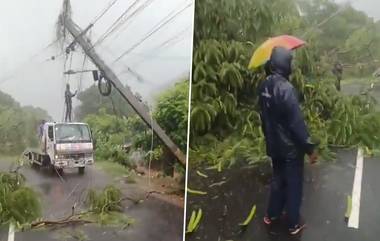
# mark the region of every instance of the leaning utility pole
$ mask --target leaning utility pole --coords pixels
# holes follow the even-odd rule
[[[74,38],[74,42],[69,46],[73,46],[76,42],[81,46],[85,53],[92,61],[103,74],[105,79],[107,79],[121,95],[131,106],[142,119],[153,131],[159,138],[163,143],[176,158],[182,166],[186,166],[186,160],[185,156],[182,152],[157,123],[154,119],[152,119],[142,104],[129,89],[123,86],[121,82],[117,76],[110,67],[105,64],[105,63],[96,52],[94,47],[91,44],[89,39],[85,35],[85,33],[88,28],[83,32],[78,25],[74,23],[70,16],[64,16],[64,21],[62,21],[65,27]]]

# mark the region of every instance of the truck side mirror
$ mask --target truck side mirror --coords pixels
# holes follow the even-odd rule
[[[49,126],[48,129],[48,137],[50,141],[53,141],[54,139],[54,135],[53,126]]]

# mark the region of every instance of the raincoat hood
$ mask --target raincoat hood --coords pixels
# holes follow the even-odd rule
[[[292,62],[292,51],[282,47],[275,47],[272,51],[272,53],[270,59],[270,69],[272,73],[275,73],[280,75],[287,79],[288,79],[292,72],[291,64]]]
[[[270,61],[269,60],[265,63],[264,68],[266,76],[269,76],[271,74],[271,70]]]

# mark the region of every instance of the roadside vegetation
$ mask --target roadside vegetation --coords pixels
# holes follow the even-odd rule
[[[50,120],[50,118],[46,111],[39,108],[29,107],[23,107],[10,96],[0,91],[0,154],[2,157],[7,156],[13,156],[20,155],[25,148],[29,146],[34,146],[38,145],[37,134],[37,127],[42,119]],[[37,193],[31,188],[25,185],[25,177],[18,173],[14,168],[8,172],[0,171],[0,225],[5,224],[12,223],[20,225],[32,221],[41,216],[41,204]],[[16,158],[4,158],[14,160]]]
[[[129,169],[133,169],[140,165],[144,166],[148,166],[149,159],[154,164],[161,161],[164,155],[163,146],[155,135],[152,142],[152,132],[141,119],[123,99],[116,92],[110,97],[99,97],[99,93],[95,93],[96,87],[91,87],[79,94],[79,99],[82,103],[76,110],[76,115],[89,124],[96,140],[96,159],[101,161],[118,163]],[[186,150],[188,99],[188,91],[189,85],[187,80],[183,80],[159,95],[154,106],[150,112],[154,118],[180,148],[185,154]],[[178,171],[182,171],[178,166]]]
[[[37,134],[37,128],[42,119],[48,120],[52,119],[45,110],[29,106],[22,106],[9,95],[0,91],[0,151],[1,155],[17,155],[24,151],[26,147],[33,147],[38,145]]]
[[[42,109],[31,107],[23,107],[7,94],[0,92],[0,140],[1,144],[0,151],[1,156],[11,156],[14,163],[9,171],[0,171],[0,225],[14,223],[17,227],[25,229],[76,223],[96,223],[104,225],[114,225],[126,227],[134,222],[123,213],[122,202],[129,199],[123,196],[119,188],[110,185],[101,191],[90,190],[88,194],[86,211],[79,213],[75,213],[69,217],[63,217],[59,220],[41,220],[42,209],[40,197],[32,188],[25,185],[25,179],[18,171],[21,165],[17,157],[28,147],[34,147],[38,145],[37,134],[37,127],[42,119],[50,120],[49,115]],[[96,159],[101,160],[99,165],[101,169],[115,176],[127,177],[127,182],[133,182],[133,178],[130,178],[130,170],[136,168],[137,165],[148,166],[148,160],[159,163],[163,157],[163,146],[155,136],[152,143],[152,132],[133,111],[131,107],[119,96],[114,93],[109,97],[100,97],[99,92],[93,93],[95,88],[91,87],[78,95],[82,103],[78,108],[76,114],[81,117],[80,121],[87,122],[91,127],[96,140]],[[183,80],[160,95],[152,111],[152,115],[169,135],[180,147],[184,153],[186,149],[186,140],[188,101],[188,80]],[[177,171],[184,172],[179,166]],[[142,154],[136,156],[136,152]],[[138,200],[133,201],[138,204]]]
[[[335,77],[331,71],[336,60],[344,64],[344,79],[366,79],[368,87],[374,80],[372,74],[378,67],[377,63],[380,56],[380,22],[375,22],[365,14],[354,9],[348,5],[337,5],[332,1],[310,0],[232,1],[218,1],[205,0],[196,3],[194,60],[192,89],[190,169],[202,166],[228,167],[237,164],[244,165],[266,160],[264,137],[260,127],[256,90],[265,76],[261,68],[254,71],[246,69],[254,49],[269,37],[286,34],[302,37],[308,44],[295,52],[295,65],[291,81],[299,92],[303,112],[313,138],[320,141],[320,152],[324,160],[334,160],[334,154],[330,147],[347,147],[362,146],[371,154],[376,153],[380,146],[380,136],[375,134],[380,127],[380,113],[375,111],[376,101],[369,90],[359,95],[347,95],[336,90],[335,85]],[[329,17],[337,12],[333,18]]]
[[[373,74],[379,68],[380,48],[380,22],[376,22],[364,13],[354,9],[349,5],[339,5],[330,0],[204,0],[196,1],[195,14],[193,68],[190,126],[189,182],[187,206],[187,235],[190,240],[207,239],[217,232],[215,237],[233,239],[232,236],[244,231],[255,215],[257,203],[248,204],[243,195],[254,196],[252,188],[256,183],[266,182],[267,177],[265,169],[269,167],[259,113],[257,91],[265,76],[264,69],[249,70],[247,66],[255,49],[268,38],[285,34],[296,36],[308,42],[305,46],[295,51],[293,73],[290,80],[298,92],[302,110],[313,140],[320,142],[319,151],[322,161],[330,161],[335,159],[334,148],[364,147],[367,154],[376,154],[380,149],[380,112],[376,111],[377,103],[369,88],[371,84],[377,82]],[[331,70],[337,61],[344,65],[343,80],[347,79],[348,85],[358,80],[364,86],[363,90],[354,95],[337,91],[335,85],[336,79]],[[239,213],[243,206],[246,213]],[[215,216],[221,217],[215,222]]]

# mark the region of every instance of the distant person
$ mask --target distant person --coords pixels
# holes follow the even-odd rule
[[[264,223],[268,225],[279,219],[283,211],[287,212],[289,233],[294,235],[300,232],[305,226],[300,219],[300,210],[302,198],[303,180],[304,158],[305,154],[309,155],[311,163],[315,163],[318,157],[314,150],[315,146],[310,140],[309,134],[301,111],[297,97],[296,91],[290,82],[292,56],[291,51],[280,47],[274,48],[269,61],[270,70],[266,79],[259,88],[259,100],[260,114],[262,122],[262,128],[265,136],[267,155],[272,158],[273,175],[267,212],[264,218]]]
[[[333,73],[336,77],[336,83],[335,85],[337,90],[340,91],[341,89],[341,83],[343,72],[343,67],[341,63],[337,62],[336,62],[334,66],[332,71]]]
[[[44,126],[46,122],[45,120],[42,120],[39,125],[38,128],[38,134],[39,140],[41,140],[43,136]]]
[[[65,120],[67,122],[71,122],[72,116],[72,98],[77,94],[77,90],[73,95],[70,90],[70,85],[68,84],[66,85],[65,98],[66,111]]]

